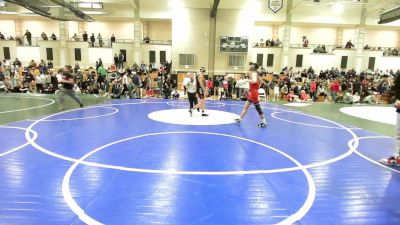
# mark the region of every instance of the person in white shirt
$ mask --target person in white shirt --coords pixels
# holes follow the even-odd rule
[[[186,89],[187,95],[188,93],[188,98],[190,106],[189,111],[191,117],[194,106],[196,106],[198,102],[197,103],[196,90],[197,92],[196,80],[193,73],[189,73],[188,78],[190,79],[186,79],[183,84],[183,85]]]
[[[185,78],[183,80],[182,87],[184,91],[184,97],[186,95],[187,91],[185,85],[186,84],[190,81],[189,74],[186,74]]]

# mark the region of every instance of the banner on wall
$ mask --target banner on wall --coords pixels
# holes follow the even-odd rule
[[[282,10],[283,4],[283,0],[268,0],[268,8],[275,13],[277,13],[281,8]]]

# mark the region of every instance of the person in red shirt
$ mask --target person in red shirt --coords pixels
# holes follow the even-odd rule
[[[304,102],[305,102],[309,101],[310,97],[303,89],[301,92],[300,98],[301,96],[301,101]]]
[[[332,101],[335,102],[337,97],[337,94],[340,90],[340,84],[338,79],[337,78],[331,83],[330,88],[331,93]]]
[[[254,63],[250,63],[251,80],[244,80],[248,82],[249,82],[250,86],[249,94],[248,95],[247,100],[242,111],[240,115],[240,118],[235,119],[236,123],[240,123],[246,114],[251,104],[255,104],[254,105],[259,115],[261,122],[256,126],[263,128],[265,128],[267,124],[266,121],[265,117],[260,105],[259,100],[259,96],[258,89],[260,88],[261,80],[261,79],[257,71],[258,67],[258,65]]]
[[[317,88],[317,84],[315,80],[312,80],[310,84],[310,96],[314,102],[315,98],[316,99]]]
[[[209,96],[212,97],[213,95],[213,82],[212,78],[209,78],[208,82],[207,80],[207,85]]]

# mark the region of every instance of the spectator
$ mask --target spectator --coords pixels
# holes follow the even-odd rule
[[[309,42],[307,38],[305,37],[307,36],[304,36],[302,37],[303,41],[302,39],[303,45],[303,47],[308,47]]]
[[[56,35],[53,33],[52,32],[51,39],[54,41],[58,40],[57,39]]]
[[[280,46],[282,43],[279,39],[278,37],[277,40],[275,42],[275,46]]]
[[[103,47],[104,43],[103,42],[102,37],[100,33],[99,32],[97,38],[99,42],[99,46],[102,47]]]
[[[346,42],[345,48],[349,49],[354,47],[354,46],[351,41],[350,39],[347,43]]]
[[[75,32],[73,36],[72,37],[73,42],[74,41],[78,41],[78,36]]]
[[[112,45],[112,44],[116,42],[116,38],[115,38],[114,34],[112,34],[111,39],[111,47]]]
[[[334,102],[336,101],[337,95],[340,90],[340,86],[338,78],[337,77],[334,81],[334,82],[331,83],[330,88],[332,100]]]
[[[18,58],[15,58],[15,62],[14,60],[13,65],[14,66],[22,67],[20,66],[22,65]]]
[[[42,32],[41,36],[42,40],[48,40],[48,38],[46,34],[44,33],[46,32]]]
[[[0,32],[0,40],[5,40],[5,39],[4,35]]]
[[[365,49],[367,50],[372,48],[367,44],[364,48]]]
[[[52,69],[53,68],[53,64],[52,61],[49,61],[47,67],[49,68],[47,69]]]
[[[84,43],[85,42],[89,41],[88,40],[88,35],[86,31],[85,30],[83,35],[82,35]]]
[[[92,35],[90,37],[91,47],[94,47],[95,40],[95,36],[93,32]]]
[[[114,57],[114,65],[117,66],[118,66],[118,62],[119,60],[117,54],[115,54]]]
[[[146,35],[143,41],[145,42],[143,43],[150,43],[150,38]]]
[[[124,64],[123,66],[125,59],[125,58],[124,54],[120,51],[120,53],[118,57],[118,68],[120,69],[124,67]]]
[[[32,36],[30,32],[28,31],[30,30],[26,30],[26,33],[23,35],[26,36],[29,46],[33,45],[32,44]]]

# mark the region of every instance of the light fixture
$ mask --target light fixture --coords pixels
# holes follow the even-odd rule
[[[333,8],[334,12],[338,13],[342,13],[344,10],[344,6],[342,2],[336,2],[333,6]]]
[[[107,14],[107,12],[101,11],[82,11],[82,13],[89,15],[103,15]]]
[[[81,1],[76,1],[75,3],[78,8],[96,9],[102,9],[103,7],[103,3],[101,1],[97,0],[98,1],[94,0],[90,1],[80,0]]]
[[[183,6],[183,4],[181,0],[170,0],[168,3],[169,8],[173,9],[182,8]]]
[[[14,15],[19,13],[17,12],[3,11],[2,11],[0,11],[0,14],[3,14]]]

